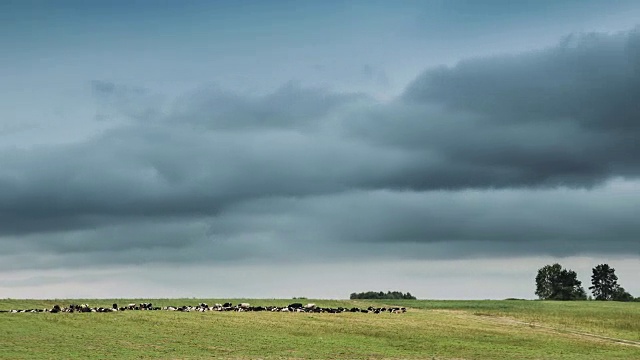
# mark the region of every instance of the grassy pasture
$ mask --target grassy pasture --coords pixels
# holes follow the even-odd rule
[[[145,312],[50,314],[42,313],[0,314],[0,359],[102,359],[106,358],[133,359],[198,359],[211,358],[254,359],[259,358],[282,359],[507,359],[640,359],[640,347],[573,333],[564,330],[578,331],[634,341],[640,340],[640,303],[504,301],[430,301],[304,300],[323,306],[361,306],[388,304],[408,306],[406,314],[364,314],[218,313],[181,313],[161,311]],[[224,302],[249,302],[253,305],[285,305],[295,301],[271,299],[224,299],[115,299],[101,300],[77,299],[73,300],[0,300],[0,309],[50,307],[54,304],[88,303],[92,306],[109,306],[114,302],[121,304],[149,301],[158,306]],[[531,326],[516,321],[531,322],[548,327]]]
[[[586,302],[582,301],[569,302],[555,301],[519,301],[515,300],[507,301],[498,300],[474,301],[466,301],[398,300],[393,303],[403,306],[428,310],[459,310],[472,315],[492,317],[505,317],[529,323],[561,329],[580,331],[593,334],[640,342],[640,303],[607,302],[597,301]]]

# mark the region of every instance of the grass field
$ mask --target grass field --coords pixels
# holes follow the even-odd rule
[[[255,359],[527,359],[640,359],[640,303],[507,301],[360,301],[308,300],[322,306],[362,306],[386,304],[406,306],[409,312],[403,314],[382,314],[230,313],[226,312],[182,313],[161,311],[143,312],[50,314],[42,313],[0,314],[0,359],[201,359],[210,358]],[[151,301],[157,306],[223,302],[249,302],[253,305],[286,305],[293,300],[262,299],[258,300],[174,299],[122,299],[76,300],[0,300],[0,309],[50,307],[54,304],[87,303],[93,306],[110,306],[114,301],[120,304]]]

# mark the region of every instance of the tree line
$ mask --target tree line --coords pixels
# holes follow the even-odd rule
[[[591,290],[592,296],[588,296],[581,283],[577,278],[577,273],[569,269],[564,269],[560,264],[556,263],[551,265],[547,265],[539,269],[536,278],[536,289],[535,293],[541,300],[584,300],[591,299],[603,301],[640,301],[640,297],[635,298],[620,285],[618,283],[618,278],[615,273],[615,269],[606,264],[602,264],[598,265],[592,269],[591,281],[592,285],[587,289]]]
[[[353,293],[350,295],[350,299],[411,299],[415,300],[417,297],[413,296],[408,292],[404,294],[398,291],[388,291],[385,293],[381,291],[379,292],[371,291],[367,291],[369,292]]]

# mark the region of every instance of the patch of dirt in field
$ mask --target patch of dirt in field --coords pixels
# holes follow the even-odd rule
[[[431,310],[426,310],[430,312],[444,313],[453,314],[468,315],[469,313],[468,311],[462,310],[443,309],[435,309]],[[411,309],[414,311],[416,310]]]

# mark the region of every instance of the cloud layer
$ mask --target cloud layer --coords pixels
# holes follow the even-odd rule
[[[75,267],[116,264],[301,261],[349,259],[359,255],[369,258],[420,259],[540,255],[558,256],[599,253],[640,255],[637,243],[640,227],[632,214],[640,211],[640,150],[636,142],[640,135],[640,34],[635,30],[623,33],[571,35],[553,47],[532,52],[463,60],[455,66],[429,69],[415,79],[399,97],[385,103],[361,93],[345,93],[288,83],[270,94],[246,95],[207,85],[171,100],[150,90],[100,80],[91,83],[98,109],[95,121],[107,124],[98,134],[70,143],[4,149],[0,154],[0,242],[5,250],[0,262],[5,269]]]

